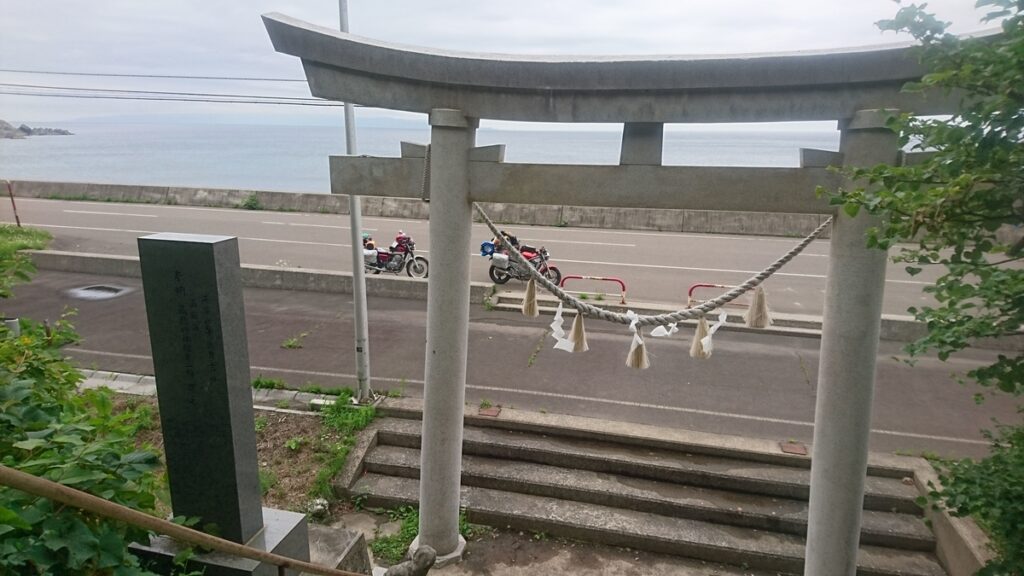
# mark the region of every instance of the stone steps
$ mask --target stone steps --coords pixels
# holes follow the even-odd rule
[[[469,521],[561,536],[654,552],[678,555],[709,561],[791,573],[802,572],[804,541],[801,537],[594,504],[463,485],[460,504],[466,509]],[[864,576],[940,576],[946,574],[930,554],[870,546],[861,546],[858,555],[858,574]],[[368,473],[356,483],[354,493],[364,496],[366,505],[392,507],[417,503],[418,497],[418,479]]]
[[[807,528],[807,503],[802,501],[732,492],[639,478],[525,462],[466,455],[463,459],[462,485],[568,500],[760,530],[805,536]],[[921,519],[913,515],[865,510],[862,526],[861,543],[904,549],[932,551],[936,540]],[[378,446],[365,460],[366,472],[408,478],[419,478],[420,454],[419,449],[394,446]]]
[[[467,427],[464,432],[463,455],[481,456],[611,474],[751,494],[807,501],[809,495],[810,469],[701,454],[693,454],[658,448],[641,448],[602,441],[568,438],[489,428]],[[905,484],[898,478],[868,476],[865,485],[864,509],[920,515],[922,511],[915,501],[918,495],[914,486]],[[378,444],[419,449],[420,445],[420,421],[396,418],[386,418],[377,421]]]
[[[780,573],[801,573],[804,555],[810,475],[808,458],[779,453],[776,445],[757,440],[719,437],[648,427],[627,427],[570,417],[553,417],[514,412],[499,418],[467,415],[463,434],[462,501],[470,521],[703,560]],[[915,502],[918,488],[905,482],[907,463],[875,454],[866,479],[858,575],[938,576],[945,573],[934,555],[936,543]],[[421,425],[415,405],[397,400],[387,405],[354,449],[356,460],[341,492],[361,499],[368,506],[392,507],[417,504],[419,492]]]

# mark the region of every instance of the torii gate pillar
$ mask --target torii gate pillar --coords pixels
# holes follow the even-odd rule
[[[460,560],[466,541],[459,535],[461,468],[470,300],[470,279],[469,260],[472,218],[469,191],[469,154],[475,144],[476,119],[465,117],[459,110],[435,109],[430,113],[431,137],[429,160],[430,236],[432,267],[436,272],[428,277],[428,314],[421,460],[419,533],[412,545],[413,550],[422,545],[432,546],[438,554],[437,566]]]
[[[876,360],[886,268],[887,251],[866,247],[866,230],[878,224],[878,219],[863,212],[852,218],[840,211],[833,222],[823,322],[814,429],[809,508],[809,523],[804,574],[808,576],[853,576],[856,570],[867,461]],[[893,111],[867,110],[858,112],[842,125],[841,151],[846,166],[868,167],[881,163],[895,164],[898,159],[897,135],[885,127],[885,120]],[[846,187],[860,184],[847,181]]]

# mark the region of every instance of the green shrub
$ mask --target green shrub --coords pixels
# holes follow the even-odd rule
[[[260,201],[257,193],[253,192],[248,195],[242,202],[240,205],[241,208],[249,210],[263,210],[264,208]]]
[[[158,457],[152,450],[135,448],[135,433],[144,417],[132,409],[116,414],[108,390],[76,391],[82,375],[61,356],[60,347],[78,339],[66,317],[51,327],[23,320],[21,337],[14,338],[0,327],[0,464],[81,490],[115,503],[152,513],[156,503]],[[127,542],[147,539],[146,532],[12,489],[0,487],[0,573],[79,574],[147,574],[127,548]]]
[[[977,461],[968,459],[952,462],[939,463],[941,492],[932,487],[930,498],[943,504],[956,516],[970,516],[976,519],[989,535],[998,557],[978,572],[979,576],[1024,575],[1024,427],[1007,427],[999,427],[996,434],[989,435],[993,442],[991,454],[987,458]]]
[[[18,283],[30,281],[30,274],[35,273],[35,268],[30,258],[26,255],[18,253],[22,249],[44,249],[52,238],[49,233],[41,230],[5,224],[0,224],[0,298],[7,298],[11,296],[13,286]]]

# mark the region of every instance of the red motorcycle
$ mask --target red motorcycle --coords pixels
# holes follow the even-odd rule
[[[504,238],[495,238],[481,245],[481,255],[490,257],[491,263],[488,273],[492,281],[496,284],[504,284],[513,278],[523,281],[530,280],[530,271],[520,263],[510,259],[505,242],[510,243],[518,248],[520,252],[542,275],[553,283],[559,285],[561,281],[561,273],[557,266],[549,263],[549,255],[545,247],[538,248],[519,243],[516,237],[503,233]]]
[[[429,264],[426,258],[414,255],[415,243],[411,237],[400,230],[388,249],[377,248],[374,239],[367,233],[363,233],[362,238],[365,270],[377,274],[384,272],[399,274],[404,269],[407,275],[414,278],[428,278]]]

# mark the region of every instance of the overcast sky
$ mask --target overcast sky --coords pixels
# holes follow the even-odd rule
[[[645,1],[595,0],[527,0],[487,2],[476,0],[349,0],[351,32],[378,39],[453,50],[531,54],[721,54],[811,50],[881,44],[908,40],[890,33],[882,34],[873,23],[893,16],[899,6],[890,0],[735,0],[727,2],[673,0]],[[338,3],[329,0],[0,0],[0,68],[89,72],[302,78],[299,59],[274,53],[260,18],[261,13],[278,12],[324,26],[338,26]],[[0,119],[45,122],[112,116],[152,116],[297,123],[328,121],[333,111],[276,106],[89,100],[0,95]],[[0,82],[59,86],[309,96],[305,85],[231,82],[43,76],[0,72]],[[972,0],[932,0],[928,6],[960,33],[984,29]],[[383,111],[359,110],[360,118],[395,114]]]

